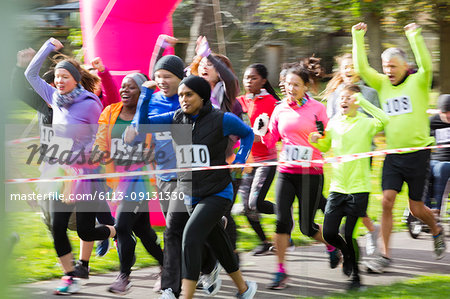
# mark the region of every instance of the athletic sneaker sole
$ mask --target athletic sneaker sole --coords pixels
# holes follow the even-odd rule
[[[277,290],[282,290],[287,288],[288,286],[288,284],[282,284],[279,286],[273,287],[269,286],[268,289]]]
[[[68,296],[78,293],[76,292],[72,292],[74,293],[70,292],[63,292],[55,290],[53,293],[55,295],[61,295]]]
[[[362,262],[362,263],[365,267],[367,272],[373,274],[381,274],[385,272],[383,269],[377,269],[370,265],[370,262]]]
[[[280,283],[278,286],[267,286],[267,289],[278,290],[282,290],[288,287],[289,286],[288,283],[288,278],[285,279],[281,282]]]
[[[108,287],[108,292],[109,292],[120,295],[125,295],[129,293],[131,289],[131,285],[132,284],[128,285],[125,291],[120,291],[109,288]]]

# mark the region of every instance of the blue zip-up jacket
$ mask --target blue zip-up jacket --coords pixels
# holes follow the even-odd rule
[[[158,115],[169,112],[175,111],[180,108],[178,97],[178,93],[170,97],[166,97],[160,92],[154,93],[154,90],[142,86],[141,93],[138,103],[137,109],[132,124],[140,133],[139,126],[142,125],[149,125],[148,117]],[[153,133],[152,139],[155,144],[155,152],[159,154],[154,156],[157,164],[156,168],[157,170],[166,169],[172,169],[176,168],[176,156],[172,144],[171,138],[167,139],[169,132],[162,133]],[[160,174],[156,176],[164,181],[169,181],[177,178],[176,173],[168,173],[166,174]]]

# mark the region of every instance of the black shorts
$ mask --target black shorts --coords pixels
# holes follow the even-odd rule
[[[368,204],[369,194],[368,192],[362,193],[345,194],[334,192],[330,192],[325,209],[325,214],[335,213],[339,211],[346,215],[358,217],[365,217]]]
[[[386,156],[383,167],[382,176],[382,190],[394,190],[400,193],[404,181],[408,184],[409,192],[409,198],[414,201],[423,201],[427,193],[430,168],[430,158],[431,150],[421,150],[416,152],[401,154],[390,154]]]

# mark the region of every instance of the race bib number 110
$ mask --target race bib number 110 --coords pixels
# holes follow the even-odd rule
[[[180,145],[176,147],[176,152],[177,166],[180,168],[199,167],[210,166],[210,158],[208,149],[206,145],[193,144],[195,145]]]

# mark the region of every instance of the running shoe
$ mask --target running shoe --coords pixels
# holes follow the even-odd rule
[[[203,290],[207,295],[212,296],[216,295],[219,291],[221,287],[222,282],[220,277],[219,275],[222,268],[219,262],[216,262],[216,264],[214,268],[211,273],[202,275],[202,284]]]
[[[368,232],[365,237],[366,239],[366,253],[368,256],[372,256],[377,250],[377,241],[379,234],[380,230],[380,226],[378,225],[374,225],[375,229],[373,232]]]
[[[54,292],[55,295],[68,295],[76,293],[80,290],[80,286],[79,279],[75,278],[71,276],[63,276],[59,285]]]
[[[263,243],[256,247],[253,253],[253,256],[260,256],[265,255],[269,253],[271,246],[272,248],[272,243]]]
[[[348,277],[352,274],[353,268],[353,262],[351,260],[350,256],[344,256],[343,267],[343,271],[344,275],[348,276]]]
[[[441,230],[440,232],[437,236],[433,236],[434,242],[434,247],[435,257],[437,260],[441,259],[445,256],[446,248],[445,235],[444,230],[441,226]]]
[[[296,247],[295,246],[295,245],[292,239],[290,239],[290,241],[289,245],[286,249],[287,252],[294,252]]]
[[[286,273],[278,272],[274,274],[274,277],[272,281],[267,287],[267,288],[275,290],[281,290],[286,288],[287,286],[288,276]]]
[[[159,299],[175,299],[177,298],[173,292],[171,288],[169,288],[164,290],[163,289],[161,296],[160,295]]]
[[[238,293],[236,296],[237,298],[242,299],[250,299],[254,298],[255,295],[257,290],[257,283],[253,281],[246,281],[246,282],[248,289],[244,293],[240,294]]]
[[[361,284],[360,279],[358,275],[353,275],[348,285],[348,288],[346,288],[350,291],[354,290],[358,290],[361,289],[362,285]]]
[[[110,245],[109,238],[107,238],[107,239],[99,241],[96,242],[96,256],[101,257],[105,256],[108,252],[110,248],[109,245]]]
[[[363,262],[366,267],[368,272],[371,273],[381,273],[385,272],[385,269],[391,265],[392,261],[391,259],[380,255],[377,258],[367,262]]]
[[[129,279],[129,275],[124,273],[120,273],[115,280],[108,289],[108,291],[117,294],[125,295],[124,294],[128,293],[131,287],[131,283]]]
[[[80,260],[78,260],[75,265],[74,267],[74,271],[75,275],[73,276],[84,279],[89,279],[89,267],[84,266]]]
[[[329,252],[328,251],[329,256],[330,268],[333,269],[337,267],[341,262],[342,260],[342,256],[341,251],[337,248],[336,247],[333,251]]]

